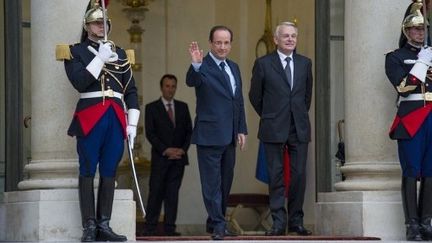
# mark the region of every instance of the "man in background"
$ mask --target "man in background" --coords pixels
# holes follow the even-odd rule
[[[148,200],[145,230],[145,235],[154,235],[158,234],[156,229],[163,201],[164,207],[164,235],[171,236],[178,236],[181,234],[175,231],[176,227],[175,223],[177,215],[179,191],[184,173],[185,167],[188,163],[188,157],[187,153],[190,143],[192,131],[192,126],[191,119],[188,107],[186,103],[174,99],[177,86],[177,77],[171,74],[164,74],[160,81],[160,87],[162,95],[159,99],[146,105],[145,112],[145,127],[146,137],[152,146],[151,153],[151,170],[149,186],[149,196]]]

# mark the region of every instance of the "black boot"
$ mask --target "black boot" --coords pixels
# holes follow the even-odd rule
[[[85,177],[79,176],[79,197],[81,216],[82,220],[83,232],[81,239],[82,242],[91,242],[95,241],[97,233],[95,214],[94,190],[93,177]]]
[[[115,183],[115,178],[111,177],[100,177],[100,181],[99,185],[97,205],[97,223],[98,233],[95,241],[107,241],[120,242],[127,241],[126,236],[116,234],[109,225],[109,223],[111,216],[113,201],[114,197]]]
[[[423,240],[432,240],[432,227],[431,223],[432,215],[432,178],[430,177],[423,177],[425,178],[421,178],[421,183],[419,199],[420,226],[420,231],[422,235]]]
[[[417,179],[409,177],[402,177],[402,186],[401,190],[402,194],[402,202],[404,210],[405,217],[406,231],[406,241],[421,241],[422,239],[420,232],[419,220],[417,208]]]

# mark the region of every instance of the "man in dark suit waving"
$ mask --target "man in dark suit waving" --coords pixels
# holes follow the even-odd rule
[[[312,88],[312,65],[310,59],[295,52],[298,31],[296,25],[290,22],[284,22],[277,26],[274,35],[274,41],[277,46],[277,50],[256,60],[253,69],[249,97],[252,105],[260,117],[258,137],[264,144],[270,180],[269,186],[270,206],[273,222],[273,226],[265,235],[281,235],[285,234],[287,223],[287,212],[285,206],[285,197],[283,159],[283,152],[286,145],[290,156],[291,182],[288,189],[288,231],[302,235],[311,235],[310,231],[303,227],[303,208],[306,178],[305,169],[306,165],[308,144],[310,140],[310,123],[308,113],[311,104]]]
[[[226,229],[225,215],[227,200],[232,184],[235,160],[235,152],[236,142],[242,151],[246,141],[247,130],[246,126],[241,77],[238,65],[226,58],[230,52],[233,35],[231,30],[224,26],[215,26],[210,30],[209,41],[211,50],[204,58],[203,51],[199,49],[197,42],[192,42],[189,48],[192,64],[187,72],[186,81],[187,85],[195,88],[196,98],[196,115],[192,138],[192,143],[197,145],[197,152],[204,203],[208,214],[207,225],[207,231],[212,233],[213,240],[221,240],[229,233]]]
[[[147,209],[145,235],[156,235],[156,228],[161,210],[162,202],[164,203],[164,235],[177,236],[181,234],[175,231],[176,226],[175,223],[177,215],[178,201],[179,191],[184,173],[185,166],[188,162],[187,151],[189,147],[192,131],[192,122],[187,104],[174,99],[177,83],[177,78],[171,74],[165,74],[160,81],[160,86],[162,94],[161,98],[153,102],[146,105],[145,112],[145,126],[146,136],[152,146],[151,153],[151,172],[149,186],[149,195]]]

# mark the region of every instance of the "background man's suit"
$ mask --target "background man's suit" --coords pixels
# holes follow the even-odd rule
[[[196,71],[192,64],[187,72],[186,81],[187,85],[191,87],[195,87],[196,99],[196,114],[195,123],[192,136],[192,143],[197,145],[197,151],[204,202],[208,213],[209,218],[207,223],[208,229],[220,232],[225,230],[226,225],[224,216],[226,209],[226,203],[232,184],[235,159],[235,147],[237,134],[241,133],[246,134],[247,132],[241,82],[240,71],[237,64],[227,59],[225,61],[231,70],[235,80],[236,88],[234,95],[229,81],[225,79],[221,69],[208,53],[203,59],[200,68]],[[221,156],[214,156],[218,154]]]
[[[187,104],[178,100],[174,100],[175,127],[170,119],[164,104],[161,99],[155,101],[146,105],[145,112],[145,126],[146,136],[152,146],[151,153],[151,162],[150,190],[147,208],[146,223],[147,230],[151,232],[156,230],[157,225],[161,209],[162,201],[164,202],[164,207],[165,215],[164,221],[165,233],[170,233],[175,232],[175,223],[177,214],[178,202],[178,194],[184,172],[184,168],[188,163],[187,151],[189,147],[192,131],[192,126],[190,114]],[[175,160],[168,159],[163,153],[169,147],[182,148],[185,152],[181,159]]]
[[[270,198],[270,205],[273,221],[273,228],[285,231],[287,225],[283,178],[283,148],[287,143],[290,156],[291,182],[288,193],[288,227],[303,226],[303,206],[305,186],[305,170],[307,155],[307,147],[310,140],[310,123],[308,113],[311,104],[312,88],[312,79],[311,62],[309,58],[293,53],[294,71],[293,85],[291,89],[277,50],[256,60],[253,68],[249,98],[254,108],[260,117],[260,122],[258,134],[258,138],[264,143],[268,165],[270,180],[269,188]]]

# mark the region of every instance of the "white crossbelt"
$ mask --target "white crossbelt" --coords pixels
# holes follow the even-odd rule
[[[427,92],[424,94],[411,94],[406,97],[404,97],[400,96],[399,99],[398,103],[405,101],[432,101],[432,94],[431,92]]]
[[[83,99],[91,98],[104,97],[115,97],[121,99],[123,98],[123,94],[116,92],[110,89],[108,90],[102,91],[88,92],[84,93],[80,93],[80,98]]]

